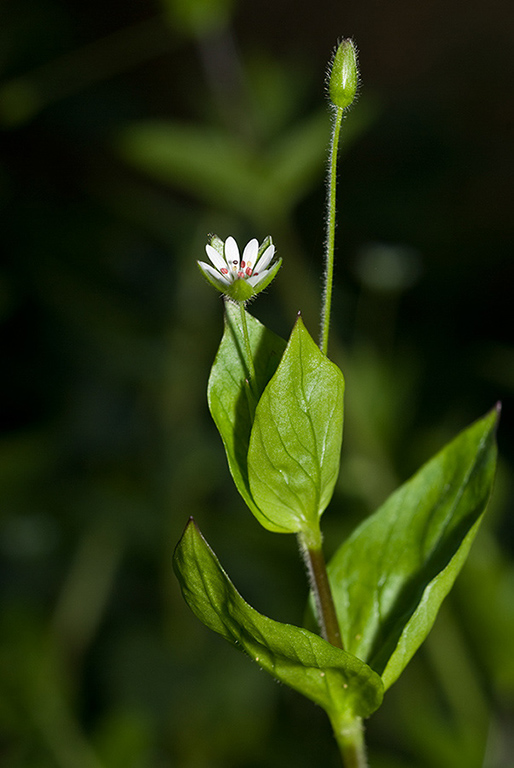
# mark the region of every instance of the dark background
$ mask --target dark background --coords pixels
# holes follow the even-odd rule
[[[266,676],[196,620],[183,602],[171,568],[171,552],[192,513],[242,593],[256,608],[278,620],[301,623],[307,588],[293,538],[262,531],[232,487],[219,438],[208,414],[204,389],[222,330],[222,304],[195,268],[209,232],[246,240],[271,234],[285,263],[276,282],[250,311],[285,337],[299,308],[311,333],[317,334],[324,234],[324,176],[329,128],[324,82],[327,62],[338,37],[352,35],[360,51],[361,86],[358,101],[344,124],[340,169],[337,256],[331,352],[347,379],[345,441],[340,482],[324,523],[327,553],[446,440],[502,399],[499,472],[487,521],[429,639],[367,726],[372,768],[505,768],[512,764],[514,593],[512,502],[514,351],[512,328],[513,244],[514,5],[506,0],[450,0],[331,2],[200,0],[135,1],[5,0],[0,5],[0,169],[2,372],[0,459],[0,763],[7,768],[240,768],[339,765],[325,714]]]

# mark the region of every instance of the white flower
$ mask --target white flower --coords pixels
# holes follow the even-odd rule
[[[275,247],[268,236],[259,247],[257,239],[250,240],[245,247],[241,258],[238,246],[234,238],[229,236],[225,242],[216,236],[211,236],[210,241],[205,247],[207,255],[211,264],[198,260],[198,265],[206,278],[212,285],[235,301],[244,302],[250,299],[265,288],[275,276],[281,264],[281,259],[275,260]]]

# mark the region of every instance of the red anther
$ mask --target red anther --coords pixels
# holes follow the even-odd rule
[[[240,265],[243,270],[245,267],[245,262],[243,261],[241,261],[241,265]]]
[[[227,273],[228,275],[228,269],[226,268],[221,268],[220,270],[222,274],[226,275]]]
[[[251,276],[252,272],[252,268],[251,267],[247,267],[245,271],[247,276]]]
[[[240,270],[237,274],[238,274],[238,278],[240,278],[240,279],[244,277],[244,272]]]

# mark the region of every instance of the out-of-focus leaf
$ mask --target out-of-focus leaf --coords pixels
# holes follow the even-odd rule
[[[235,136],[214,128],[160,121],[142,121],[124,128],[117,138],[117,149],[127,162],[161,182],[181,187],[209,204],[224,207],[252,220],[271,221],[286,213],[310,187],[314,178],[322,175],[329,133],[329,121],[325,112],[319,112],[305,119],[268,149],[257,150]]]
[[[329,563],[329,573],[345,648],[371,665],[382,677],[386,689],[396,680],[431,628],[441,603],[451,588],[464,562],[486,507],[493,483],[496,460],[495,432],[499,412],[495,409],[459,435],[394,493],[375,514],[365,521],[339,549]]]
[[[161,4],[169,17],[174,28],[177,26],[194,35],[204,35],[225,25],[229,19],[236,0],[161,0]]]
[[[190,520],[175,551],[174,566],[185,600],[198,618],[205,624],[247,654],[273,676],[321,706],[331,715],[343,718],[367,717],[380,706],[382,698],[382,683],[379,676],[367,665],[350,654],[331,645],[322,638],[302,628],[278,622],[264,616],[247,604],[237,591],[193,521]]]
[[[279,364],[286,342],[264,326],[250,314],[246,312],[246,320],[255,370],[255,380],[250,388],[247,382],[250,370],[245,347],[239,306],[229,301],[225,301],[225,327],[224,334],[211,371],[208,387],[208,399],[210,411],[223,441],[231,474],[239,491],[252,512],[265,527],[270,527],[253,499],[248,481],[247,454],[255,407],[253,399],[262,393]],[[284,532],[283,527],[275,526],[272,530]]]
[[[152,733],[145,714],[128,709],[111,712],[104,719],[95,735],[95,747],[99,756],[102,768],[126,768],[130,766],[144,765],[150,749]]]
[[[228,207],[248,216],[255,205],[256,191],[259,185],[259,166],[243,143],[235,138],[217,129],[192,125],[181,125],[163,121],[140,121],[124,128],[118,137],[118,148],[123,157],[132,165],[161,182],[181,187],[209,203]]]
[[[319,518],[330,501],[338,475],[342,438],[344,381],[341,371],[318,348],[299,317],[292,332],[288,345],[278,368],[259,401],[251,434],[248,455],[248,473],[251,492],[254,500],[269,522],[295,533],[317,529]]]
[[[489,676],[500,696],[507,698],[514,695],[514,657],[512,651],[512,640],[514,636],[514,567],[493,537],[483,536],[474,548],[465,570],[459,580],[457,591],[459,606],[459,615],[468,629],[468,635],[483,668],[488,670]]]

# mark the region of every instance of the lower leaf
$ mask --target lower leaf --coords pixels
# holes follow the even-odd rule
[[[185,600],[198,618],[209,627],[247,654],[272,676],[296,690],[324,708],[332,719],[367,717],[380,706],[383,694],[382,680],[369,666],[352,655],[331,645],[321,637],[303,628],[281,623],[264,616],[248,605],[237,591],[191,518],[174,553],[174,568],[180,583]]]
[[[462,432],[395,492],[374,515],[367,519],[337,551],[327,567],[345,648],[367,662],[382,678],[386,690],[398,677],[430,631],[442,602],[450,590],[464,562],[477,531],[491,492],[496,464],[495,434],[499,410],[494,410]]]

